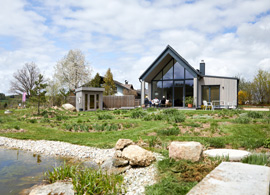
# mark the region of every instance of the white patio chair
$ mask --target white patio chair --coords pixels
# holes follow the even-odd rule
[[[214,108],[212,102],[208,102],[205,100],[203,100],[204,110],[209,110],[207,109],[211,110],[210,109],[214,110]]]

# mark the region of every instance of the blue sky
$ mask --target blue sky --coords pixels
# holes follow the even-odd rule
[[[107,69],[111,67],[114,79],[123,82],[127,80],[137,88],[140,88],[138,78],[163,50],[169,44],[195,68],[199,67],[199,63],[203,58],[206,63],[206,73],[211,75],[232,76],[241,75],[251,80],[259,68],[270,71],[270,0],[224,0],[220,1],[206,0],[195,1],[175,0],[154,0],[150,1],[142,0],[114,0],[108,1],[102,0],[96,1],[82,0],[78,1],[68,0],[48,0],[44,1],[38,0],[33,1],[27,0],[0,0],[0,93],[8,94],[9,84],[12,79],[12,74],[22,67],[26,62],[35,62],[47,77],[52,78],[55,64],[71,49],[79,49],[83,52],[93,71],[93,77],[97,71],[103,76]]]

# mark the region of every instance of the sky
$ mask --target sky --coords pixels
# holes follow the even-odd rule
[[[61,0],[0,0],[0,93],[9,94],[10,82],[13,78],[13,73],[22,68],[27,62],[35,62],[47,78],[53,78],[55,64],[60,60],[72,49],[80,49],[84,54],[92,69],[92,78],[97,73],[104,75],[110,67],[115,80],[123,83],[126,79],[136,88],[140,88],[139,77],[169,44],[197,70],[202,59],[206,62],[206,75],[232,76],[241,76],[251,81],[259,68],[270,72],[270,0],[140,0]]]

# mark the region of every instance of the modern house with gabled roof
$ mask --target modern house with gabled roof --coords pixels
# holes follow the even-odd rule
[[[169,45],[165,49],[139,78],[141,85],[141,104],[144,104],[144,99],[147,94],[150,100],[156,98],[161,99],[164,95],[173,107],[185,107],[185,99],[190,96],[194,98],[194,106],[198,108],[202,105],[204,100],[208,102],[221,102],[237,106],[237,99],[239,79],[234,77],[209,76],[205,74],[205,64],[203,59],[200,64],[200,70],[195,69],[181,56]],[[145,93],[145,85],[148,84],[148,94]]]

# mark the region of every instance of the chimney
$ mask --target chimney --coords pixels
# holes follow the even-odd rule
[[[128,82],[129,81],[125,80],[125,84],[128,84]]]
[[[204,60],[201,60],[200,65],[200,73],[203,75],[205,75],[205,64]]]

